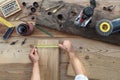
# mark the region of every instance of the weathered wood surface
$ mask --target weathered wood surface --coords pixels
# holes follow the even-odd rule
[[[119,51],[120,53],[120,48],[117,46],[111,45],[104,43],[87,39],[81,38],[71,39],[73,38],[65,38],[51,39],[47,38],[47,39],[52,40],[64,40],[66,39],[70,40],[73,44],[74,50],[79,54],[77,54],[82,60],[82,62],[84,62],[88,75],[93,78],[97,79],[101,76],[98,72],[96,75],[92,75],[96,73],[94,72],[90,73],[90,71],[105,71],[102,73],[107,73],[110,75],[105,74],[106,76],[103,76],[106,78],[105,80],[112,75],[114,76],[113,79],[115,80],[119,80],[119,77],[115,77],[118,76],[120,75],[118,73],[120,72],[119,69],[120,64],[119,62],[120,56]],[[0,71],[1,75],[0,76],[1,80],[6,80],[6,76],[8,76],[7,79],[10,80],[17,79],[19,80],[24,79],[29,80],[31,75],[32,65],[28,57],[28,53],[30,52],[30,48],[29,45],[32,44],[37,44],[38,40],[42,40],[43,39],[35,38],[28,38],[25,45],[21,46],[21,43],[23,39],[24,41],[23,37],[13,37],[13,38],[8,40],[7,42],[0,40],[0,47],[1,45],[0,54],[1,52],[0,61]],[[66,69],[67,71],[67,66],[69,62],[69,61],[66,54],[62,54],[65,52],[61,51],[60,54],[60,65],[59,63],[60,69],[60,80],[74,80],[74,77],[70,77],[70,76],[74,76],[74,73],[69,64],[69,69],[67,73]],[[16,42],[16,45],[10,46],[10,43],[13,41],[17,41],[15,40],[19,40],[17,44]],[[13,56],[11,53],[14,53],[16,57],[10,57],[7,55]],[[101,80],[104,80],[102,75]],[[66,74],[69,74],[69,76],[66,76]],[[43,58],[45,57],[41,57],[41,59]],[[113,74],[111,75],[111,73],[114,73],[114,74]],[[41,63],[45,62],[43,61],[44,62],[39,62]],[[115,73],[116,74],[116,76],[114,75]],[[40,49],[39,52],[41,51]],[[44,55],[43,53],[42,55]],[[14,62],[13,60],[14,58]],[[13,49],[14,48],[16,49]],[[12,63],[9,63],[10,62]]]
[[[0,64],[0,80],[25,80],[23,79],[27,80],[30,80],[32,65],[31,63],[21,63],[17,64],[15,63],[13,64]],[[108,13],[110,12],[105,11],[101,12],[104,14],[108,14],[106,15],[109,16],[110,19],[113,19],[119,17],[120,11],[119,0],[97,0],[97,6],[96,10],[101,10],[103,6],[116,5],[116,7],[113,11],[113,12]],[[72,41],[75,46],[78,46],[74,48],[77,52],[81,52],[81,49],[78,48],[82,45],[86,45],[86,47],[88,43],[84,43],[87,40],[85,39],[84,39],[78,36],[71,35],[71,34],[69,35],[65,33],[56,31],[56,30],[49,29],[47,28],[48,31],[52,33],[55,37],[57,37],[57,39],[61,39],[59,38],[58,37],[73,37],[77,39],[66,38]],[[74,80],[74,77],[68,76],[66,74],[67,66],[69,62],[66,55],[64,54],[60,54],[60,80]],[[111,48],[109,49],[107,49],[111,51],[111,53],[106,54],[106,56],[109,56],[107,57],[105,58],[108,59],[108,57],[112,57],[113,58],[114,56],[115,60],[119,58],[119,47],[118,47],[111,45],[110,44]],[[62,0],[68,3],[73,3],[84,6],[88,6],[89,4],[89,0]],[[12,36],[8,41],[7,39],[6,44],[11,44],[9,43],[18,39],[22,39],[22,40],[20,40],[17,44],[21,45],[21,43],[22,41],[24,37],[22,37],[16,34],[16,32],[15,31],[12,35]],[[49,36],[40,31],[36,29],[35,29],[34,33],[31,36],[31,37],[44,38]],[[6,29],[6,27],[4,27],[0,26],[0,35],[2,36],[4,33]],[[21,4],[22,2],[23,1],[27,2],[31,4],[32,4],[33,0],[19,0]],[[113,36],[108,39],[111,39],[111,41],[114,39],[119,40],[119,38],[116,38],[117,35],[119,36],[119,32],[116,36],[112,35]],[[15,16],[11,16],[11,17],[7,19],[11,21],[12,21],[14,17]],[[23,15],[25,15],[30,11],[24,11],[26,12],[22,11],[24,12]],[[116,48],[115,50],[117,51],[113,51],[113,53],[110,49],[114,50],[112,48],[112,47]],[[0,46],[1,44],[1,43],[5,43],[5,41],[0,40]],[[30,15],[27,19],[27,21],[29,21],[31,17]],[[47,1],[59,1],[57,0],[44,0]],[[48,6],[48,4],[43,7],[47,8]],[[82,60],[84,56],[84,54],[80,54],[82,55]],[[115,64],[117,68],[120,66]],[[104,40],[108,38],[103,37]],[[88,49],[84,49],[83,52],[87,50]],[[95,54],[93,54],[93,56],[98,56]],[[116,79],[119,77],[115,78],[113,78],[118,80],[120,79]],[[37,1],[42,1],[40,0],[34,0]],[[102,55],[103,55],[105,51],[104,50]],[[15,37],[16,35],[17,39],[13,37]],[[104,46],[104,42],[103,44],[102,48]],[[74,74],[72,71],[72,75]],[[10,49],[13,50],[14,52],[14,49]],[[110,80],[113,79],[112,77]],[[119,61],[118,59],[117,63]],[[7,79],[4,78],[7,77]],[[49,39],[51,38],[46,38]],[[60,52],[63,53],[65,52]],[[84,34],[86,34],[85,32]],[[29,38],[28,36],[27,38]],[[82,41],[83,43],[81,43]],[[14,47],[16,47],[15,45]],[[104,48],[106,48],[105,46]],[[96,50],[95,52],[97,52]],[[103,56],[105,57],[105,55]],[[2,57],[4,57],[3,55]],[[116,68],[115,70],[117,70]],[[119,42],[118,43],[119,45]],[[23,48],[22,49],[23,51]],[[112,53],[114,54],[111,54]],[[100,55],[101,57],[101,54]],[[93,58],[92,59],[93,61]]]
[[[38,50],[40,58],[40,63],[41,67],[40,65],[41,73],[41,79],[44,80],[59,80],[59,52],[58,48],[39,48]],[[39,40],[38,43],[38,45],[58,45],[58,40]]]
[[[16,80],[14,79],[21,80],[30,80],[31,73],[32,67],[32,65],[28,55],[29,55],[30,51],[31,50],[30,45],[40,44],[41,45],[58,45],[58,40],[45,40],[44,38],[44,40],[36,38],[30,38],[27,40],[25,45],[21,46],[21,44],[22,38],[16,39],[18,38],[13,38],[15,39],[11,39],[10,41],[19,40],[17,44],[16,42],[16,45],[10,45],[9,41],[7,42],[9,43],[7,43],[0,41],[0,49],[1,47],[0,52],[0,80]],[[41,76],[42,80],[59,80],[59,53],[58,48],[38,48],[38,50],[40,58],[40,66]]]
[[[120,72],[119,68],[120,64],[119,59],[120,61],[120,49],[119,51],[120,47],[119,46],[115,46],[99,42],[86,39],[87,40],[83,39],[79,41],[79,45],[80,45],[79,47],[78,45],[73,47],[77,50],[76,55],[78,55],[80,59],[83,63],[84,66],[86,70],[86,72],[89,78],[97,80],[119,80]],[[67,74],[70,76],[75,76],[74,72],[71,65],[69,63]],[[76,44],[74,41],[73,43],[75,43],[74,45]],[[65,60],[64,58],[61,60]],[[67,63],[67,60],[66,61]]]
[[[80,3],[82,4],[77,5],[72,3],[66,3],[65,7],[63,8],[55,14],[49,15],[48,14],[49,10],[48,12],[44,11],[44,9],[41,12],[40,16],[39,16],[37,21],[36,22],[37,24],[46,26],[46,27],[54,29],[59,31],[63,31],[62,32],[76,35],[85,37],[91,39],[93,39],[105,42],[114,44],[119,45],[120,45],[119,43],[120,37],[119,38],[119,33],[116,33],[107,37],[100,36],[96,31],[95,28],[94,28],[98,20],[105,19],[110,19],[110,20],[114,19],[119,18],[120,10],[119,2],[120,2],[119,0],[115,1],[109,0],[111,1],[97,1],[97,9],[96,7],[95,12],[93,20],[91,25],[86,28],[78,28],[74,25],[74,21],[76,17],[77,17],[80,12],[85,6],[81,5],[83,4],[81,3],[89,4],[89,0],[88,2],[81,1]],[[110,5],[116,5],[116,7],[112,12],[104,11],[102,10],[103,6],[108,6]],[[73,16],[73,15],[74,14],[70,13],[70,16],[67,23],[66,24],[66,20],[68,16],[69,10],[71,9],[70,6],[72,6],[72,11],[76,12],[75,11],[76,9],[77,14]],[[48,4],[47,7],[53,5],[58,3],[56,2],[45,1],[44,7],[45,7],[47,3]],[[63,16],[63,20],[61,21],[56,17],[60,14],[64,15]]]

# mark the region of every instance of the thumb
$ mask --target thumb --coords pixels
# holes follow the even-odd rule
[[[62,49],[65,49],[65,47],[61,44],[57,45]]]
[[[35,55],[38,55],[37,49],[35,49]]]

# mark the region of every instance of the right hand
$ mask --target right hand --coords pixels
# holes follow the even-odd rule
[[[68,52],[69,53],[73,52],[73,48],[71,42],[68,40],[63,41],[60,45],[59,43],[59,46],[60,48]]]

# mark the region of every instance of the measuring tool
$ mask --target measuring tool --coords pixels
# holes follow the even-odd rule
[[[102,36],[108,36],[113,33],[115,33],[120,31],[120,18],[116,19],[111,21],[106,19],[104,19],[99,21],[96,25],[96,30],[98,33],[99,34]]]
[[[0,4],[0,8],[2,13],[4,16],[4,17],[8,17],[20,11],[21,9],[21,8],[17,0],[6,0]]]
[[[14,30],[15,26],[11,23],[4,19],[5,18],[0,17],[0,23],[4,24],[7,28],[8,26],[8,29],[4,35],[3,38],[4,40],[8,39],[11,34]]]
[[[58,48],[60,46],[54,45],[35,45],[35,47],[40,48]]]
[[[14,26],[14,25],[6,20],[4,18],[0,17],[0,22],[9,28],[15,27]]]

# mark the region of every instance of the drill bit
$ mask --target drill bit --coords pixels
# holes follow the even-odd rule
[[[10,42],[10,45],[14,45],[19,41],[17,40],[15,42],[14,40],[11,44]]]
[[[27,38],[26,38],[22,41],[21,45],[24,45],[26,42]]]

